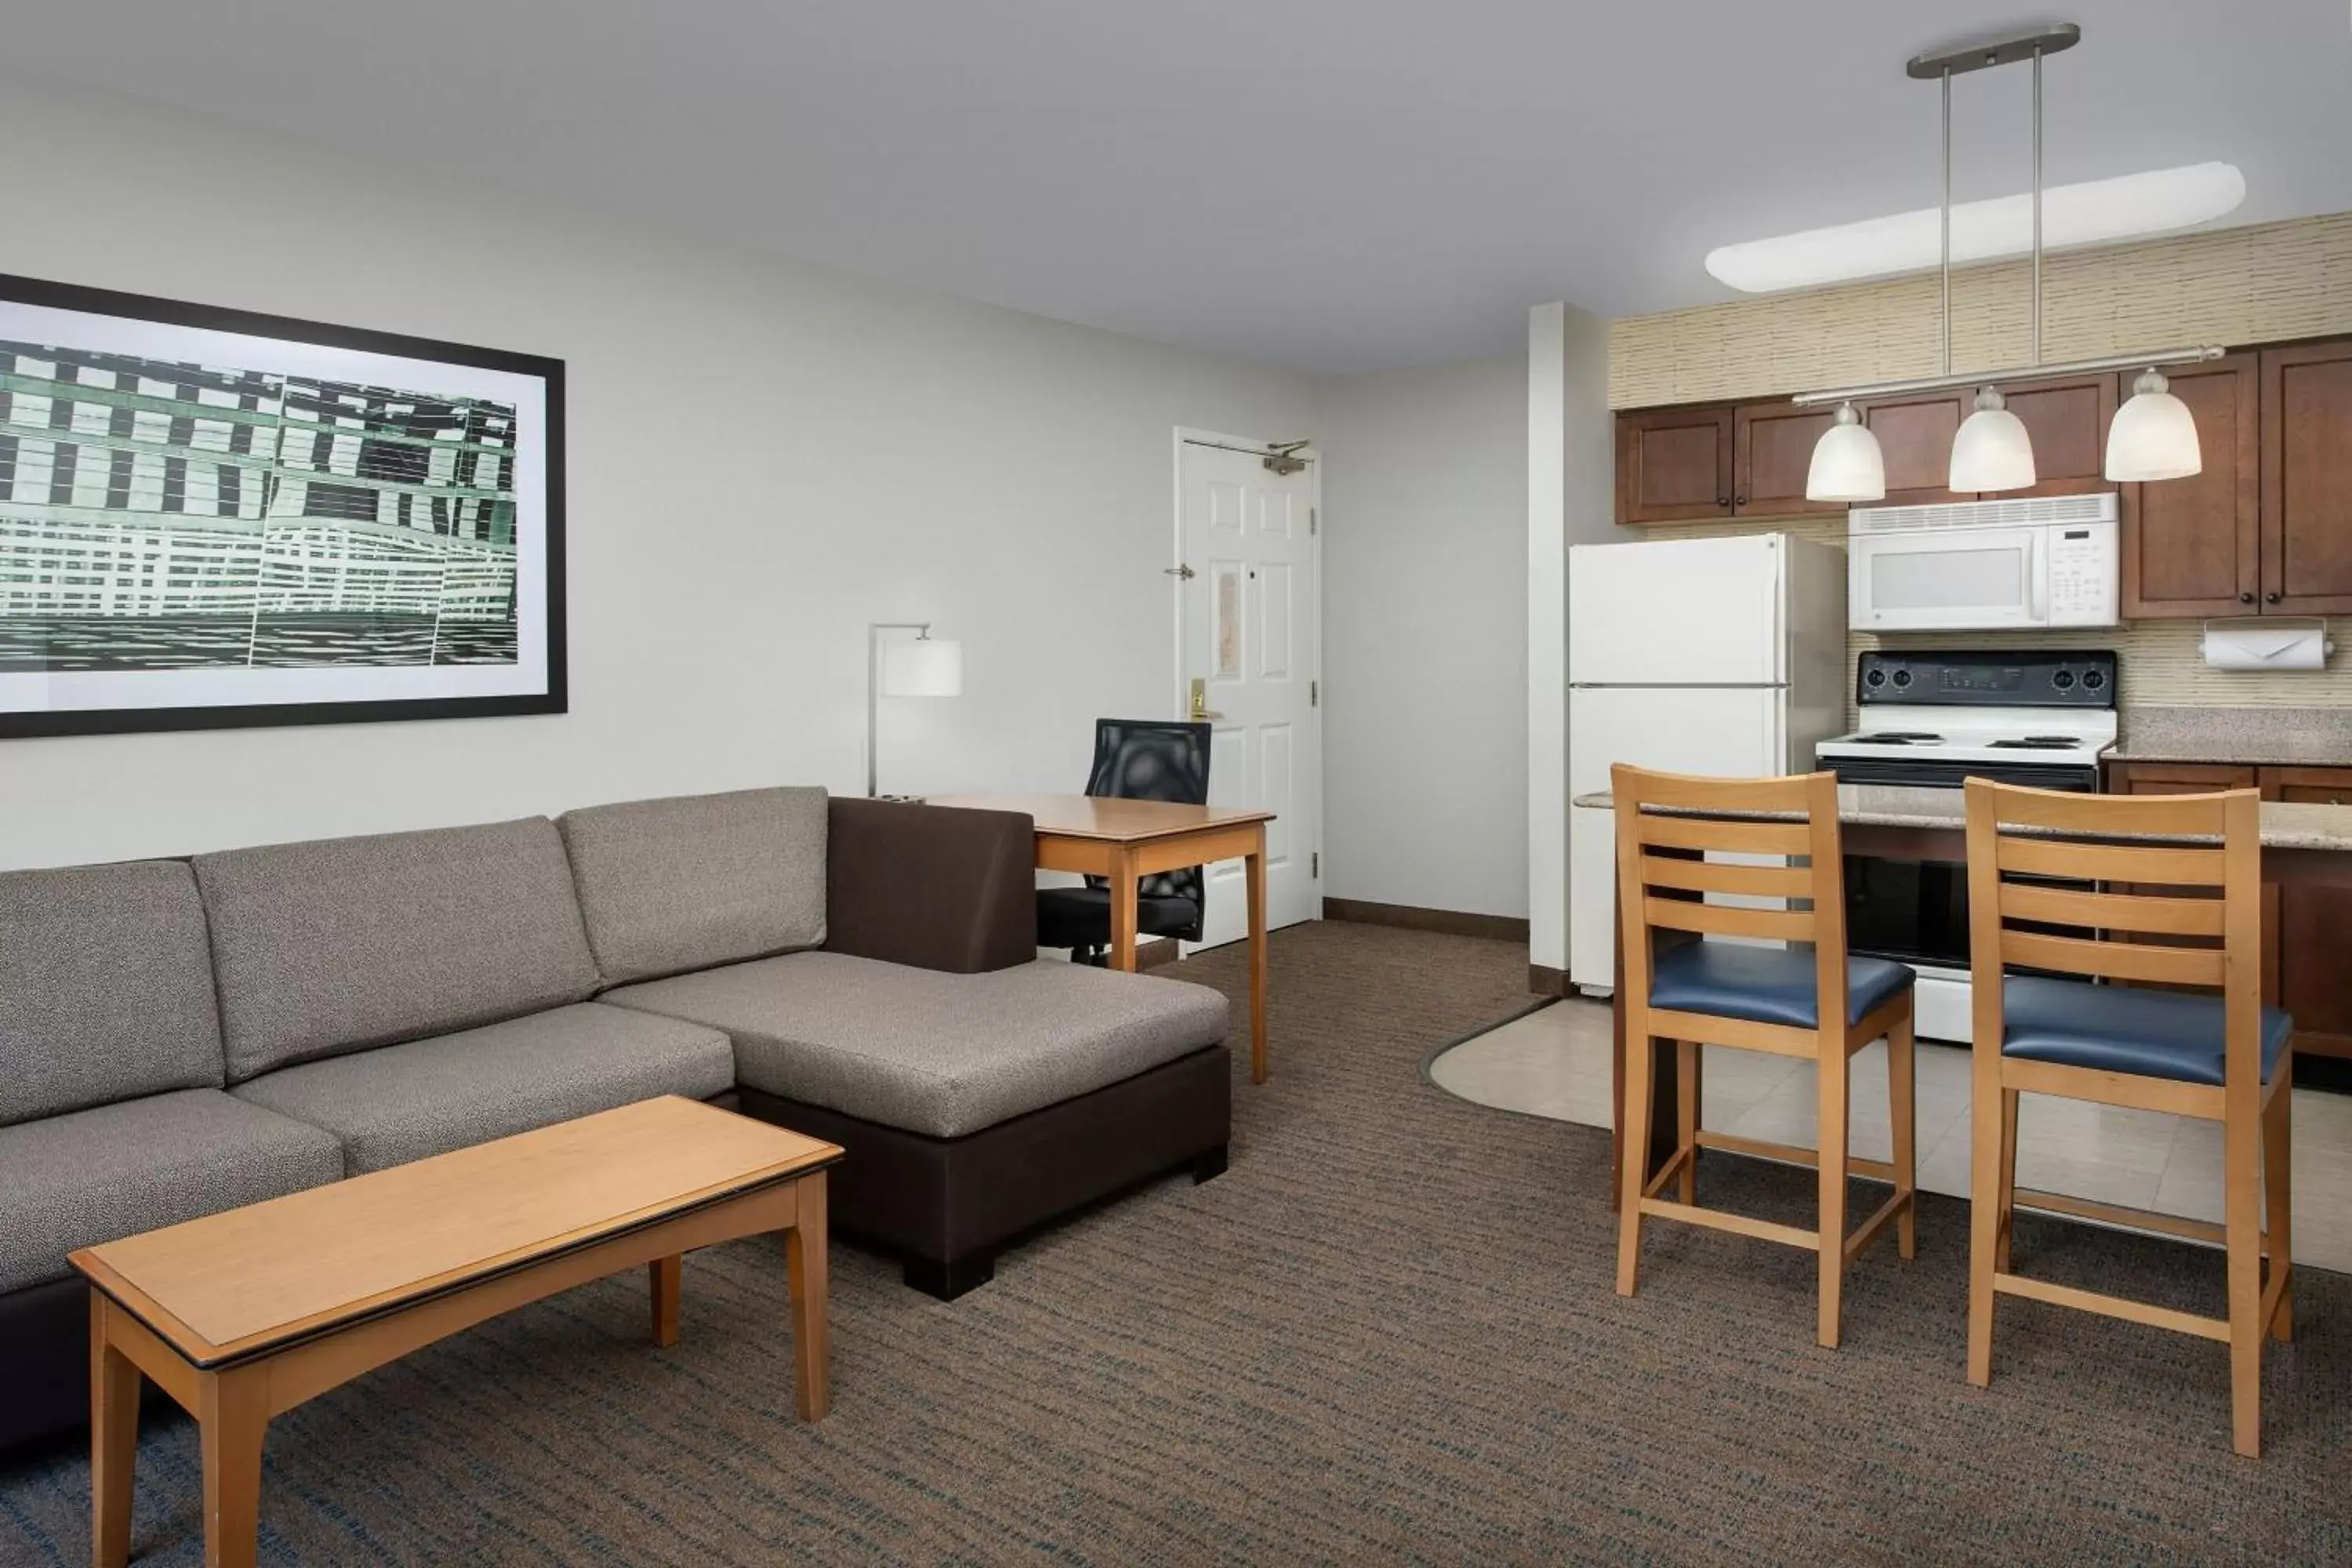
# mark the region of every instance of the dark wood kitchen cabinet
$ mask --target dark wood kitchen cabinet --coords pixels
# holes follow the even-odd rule
[[[2249,352],[2166,373],[2172,391],[2189,408],[2197,425],[2203,469],[2195,477],[2124,485],[2121,493],[2121,603],[2126,619],[2227,616],[2258,613],[2261,586],[2261,497],[2260,355]],[[2127,395],[2137,372],[2118,377],[2118,391]]]
[[[1734,410],[1735,481],[1733,501],[1735,516],[1778,517],[1844,512],[1846,503],[1809,500],[1805,494],[1813,450],[1821,436],[1834,423],[1834,409],[1799,407],[1783,400],[1772,403],[1743,405]]]
[[[1616,419],[1616,520],[1622,526],[1732,517],[1735,485],[1735,410],[1728,405],[1667,408],[1622,414]]]
[[[2262,351],[2261,574],[2262,606],[2266,613],[2313,616],[2352,614],[2352,339]]]
[[[2352,889],[2267,886],[2264,889],[2263,995],[2266,1003],[2286,1009],[2296,1021],[2295,1049],[2320,1055],[2352,1058],[2352,962],[2347,962],[2344,933],[2352,930]],[[2253,787],[2267,800],[2352,805],[2352,769],[2197,763],[2116,763],[2108,764],[2106,788],[2114,794],[2178,794]]]
[[[2352,1057],[2352,954],[2347,951],[2347,933],[2352,933],[2352,889],[2310,887],[2285,887],[2268,889],[2269,940],[2276,944],[2275,987],[2266,993],[2296,1020],[2296,1050],[2336,1057]],[[2262,769],[2264,798],[2293,802],[2352,805],[2352,769],[2277,767]]]
[[[1885,496],[1877,505],[1891,506],[1946,503],[1977,499],[1974,493],[1959,494],[1947,489],[1953,439],[1973,400],[1972,391],[1944,391],[1874,400],[1856,405],[1864,422],[1878,438],[1885,468]]]
[[[2182,795],[2261,787],[2261,771],[2252,766],[2194,763],[2114,763],[2107,764],[2106,793],[2132,795]],[[2281,989],[2280,889],[2266,886],[2263,890],[2263,997],[2273,1005]],[[2162,939],[2180,946],[2220,946],[2219,939],[2184,938]],[[2155,892],[2155,889],[2133,889],[2141,892]]]
[[[2117,378],[2109,373],[2095,375],[2018,384],[2004,387],[2007,406],[2027,428],[2035,460],[2036,484],[2025,489],[1988,494],[1983,498],[2000,500],[2095,493],[2117,488],[2104,476],[2105,438],[2117,405]]]

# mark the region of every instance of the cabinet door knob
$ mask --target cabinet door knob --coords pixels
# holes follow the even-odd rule
[[[1717,495],[1715,504],[1719,508],[1727,507],[1732,504],[1727,497]]]
[[[1748,501],[1748,498],[1743,495],[1737,495],[1734,499],[1735,505],[1745,506]]]
[[[2250,605],[2255,602],[2255,595],[2251,591],[2240,593],[2239,599],[2241,603]]]
[[[2265,604],[2278,604],[2281,599],[2281,595],[2275,591],[2267,593],[2263,595]]]

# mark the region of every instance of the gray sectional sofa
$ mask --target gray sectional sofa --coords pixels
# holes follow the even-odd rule
[[[71,1249],[664,1093],[717,1100],[844,1144],[832,1195],[835,1227],[901,1254],[910,1282],[947,1298],[989,1278],[997,1248],[1041,1222],[1162,1171],[1189,1164],[1200,1180],[1223,1170],[1231,1105],[1225,998],[1201,986],[1035,960],[1030,820],[1021,816],[829,798],[820,790],[786,788],[593,807],[563,817],[246,849],[175,860],[0,874],[0,1447],[75,1426],[86,1417],[86,1294],[65,1261]]]

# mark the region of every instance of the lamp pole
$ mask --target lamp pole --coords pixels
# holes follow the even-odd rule
[[[892,630],[913,630],[920,637],[928,636],[931,623],[868,623],[868,677],[866,696],[866,792],[868,799],[878,796],[878,701],[881,682],[880,652],[882,633]]]

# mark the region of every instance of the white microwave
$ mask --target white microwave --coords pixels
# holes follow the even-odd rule
[[[1858,631],[2000,630],[2114,626],[2119,620],[2118,501],[2115,492],[2098,494],[1902,507],[1854,508],[1849,512],[1849,626]]]

